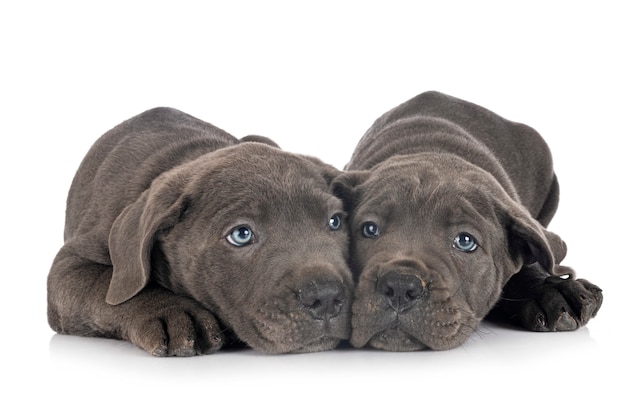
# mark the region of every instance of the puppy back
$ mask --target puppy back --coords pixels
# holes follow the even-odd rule
[[[74,236],[91,233],[99,240],[105,240],[113,221],[126,206],[138,198],[141,193],[147,189],[155,178],[166,171],[213,151],[237,144],[237,139],[224,131],[208,123],[175,109],[160,107],[149,110],[127,120],[107,132],[94,143],[79,166],[72,183],[67,200],[65,234],[66,240]]]
[[[510,121],[483,107],[442,93],[432,91],[420,94],[390,110],[377,119],[359,142],[350,161],[346,166],[347,171],[368,169],[394,156],[428,152],[451,153],[472,162],[495,176],[512,196],[518,196],[535,216],[558,198],[558,187],[554,173],[551,153],[544,139],[532,128],[526,125]],[[548,212],[552,213],[554,206],[548,206]]]

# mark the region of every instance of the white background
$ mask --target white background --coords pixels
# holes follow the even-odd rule
[[[192,2],[181,0],[174,2],[6,1],[0,7],[0,156],[3,230],[0,323],[3,383],[0,387],[0,409],[25,410],[35,405],[54,410],[276,410],[499,410],[623,410],[624,351],[622,347],[626,236],[623,213],[626,13],[620,2],[595,1],[339,2]],[[48,269],[62,242],[65,199],[73,174],[88,148],[100,135],[123,120],[155,106],[174,106],[240,137],[252,133],[270,136],[286,150],[314,155],[341,169],[359,138],[379,115],[425,90],[437,90],[480,104],[507,118],[533,126],[550,144],[563,191],[560,209],[550,228],[566,240],[570,251],[565,263],[604,289],[605,303],[597,318],[581,330],[569,333],[543,334],[503,329],[486,322],[464,346],[448,352],[389,353],[364,350],[340,350],[316,354],[269,356],[246,350],[185,359],[154,359],[126,342],[58,336],[47,327],[45,286]]]

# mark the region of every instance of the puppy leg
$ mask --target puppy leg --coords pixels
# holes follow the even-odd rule
[[[551,276],[538,264],[533,264],[522,268],[505,286],[501,299],[489,315],[490,318],[508,321],[533,331],[565,331],[574,330],[586,325],[588,321],[596,315],[602,303],[603,296],[600,288],[584,279],[575,279],[571,277],[567,279]]]
[[[189,356],[214,352],[221,348],[224,339],[220,326],[213,315],[194,300],[180,296],[158,286],[150,286],[129,301],[115,306],[106,303],[105,299],[112,272],[111,266],[98,264],[75,256],[62,249],[55,259],[48,278],[48,318],[51,328],[59,333],[83,336],[95,336],[127,340],[155,356]]]

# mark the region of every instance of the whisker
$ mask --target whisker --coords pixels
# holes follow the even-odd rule
[[[524,302],[532,300],[529,298],[513,298],[501,297],[500,300],[502,300],[512,302]]]

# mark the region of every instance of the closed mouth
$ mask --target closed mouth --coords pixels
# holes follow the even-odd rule
[[[428,349],[430,348],[411,334],[405,331],[397,324],[387,329],[376,334],[369,340],[368,345],[375,348],[393,351],[414,351]]]
[[[451,306],[448,301],[446,305],[441,304],[416,307],[409,311],[398,312],[389,307],[379,309],[373,314],[359,316],[353,314],[353,333],[350,342],[356,347],[370,346],[379,349],[391,351],[412,351],[425,349],[444,350],[450,349],[462,344],[475,328],[473,317],[459,309]]]

